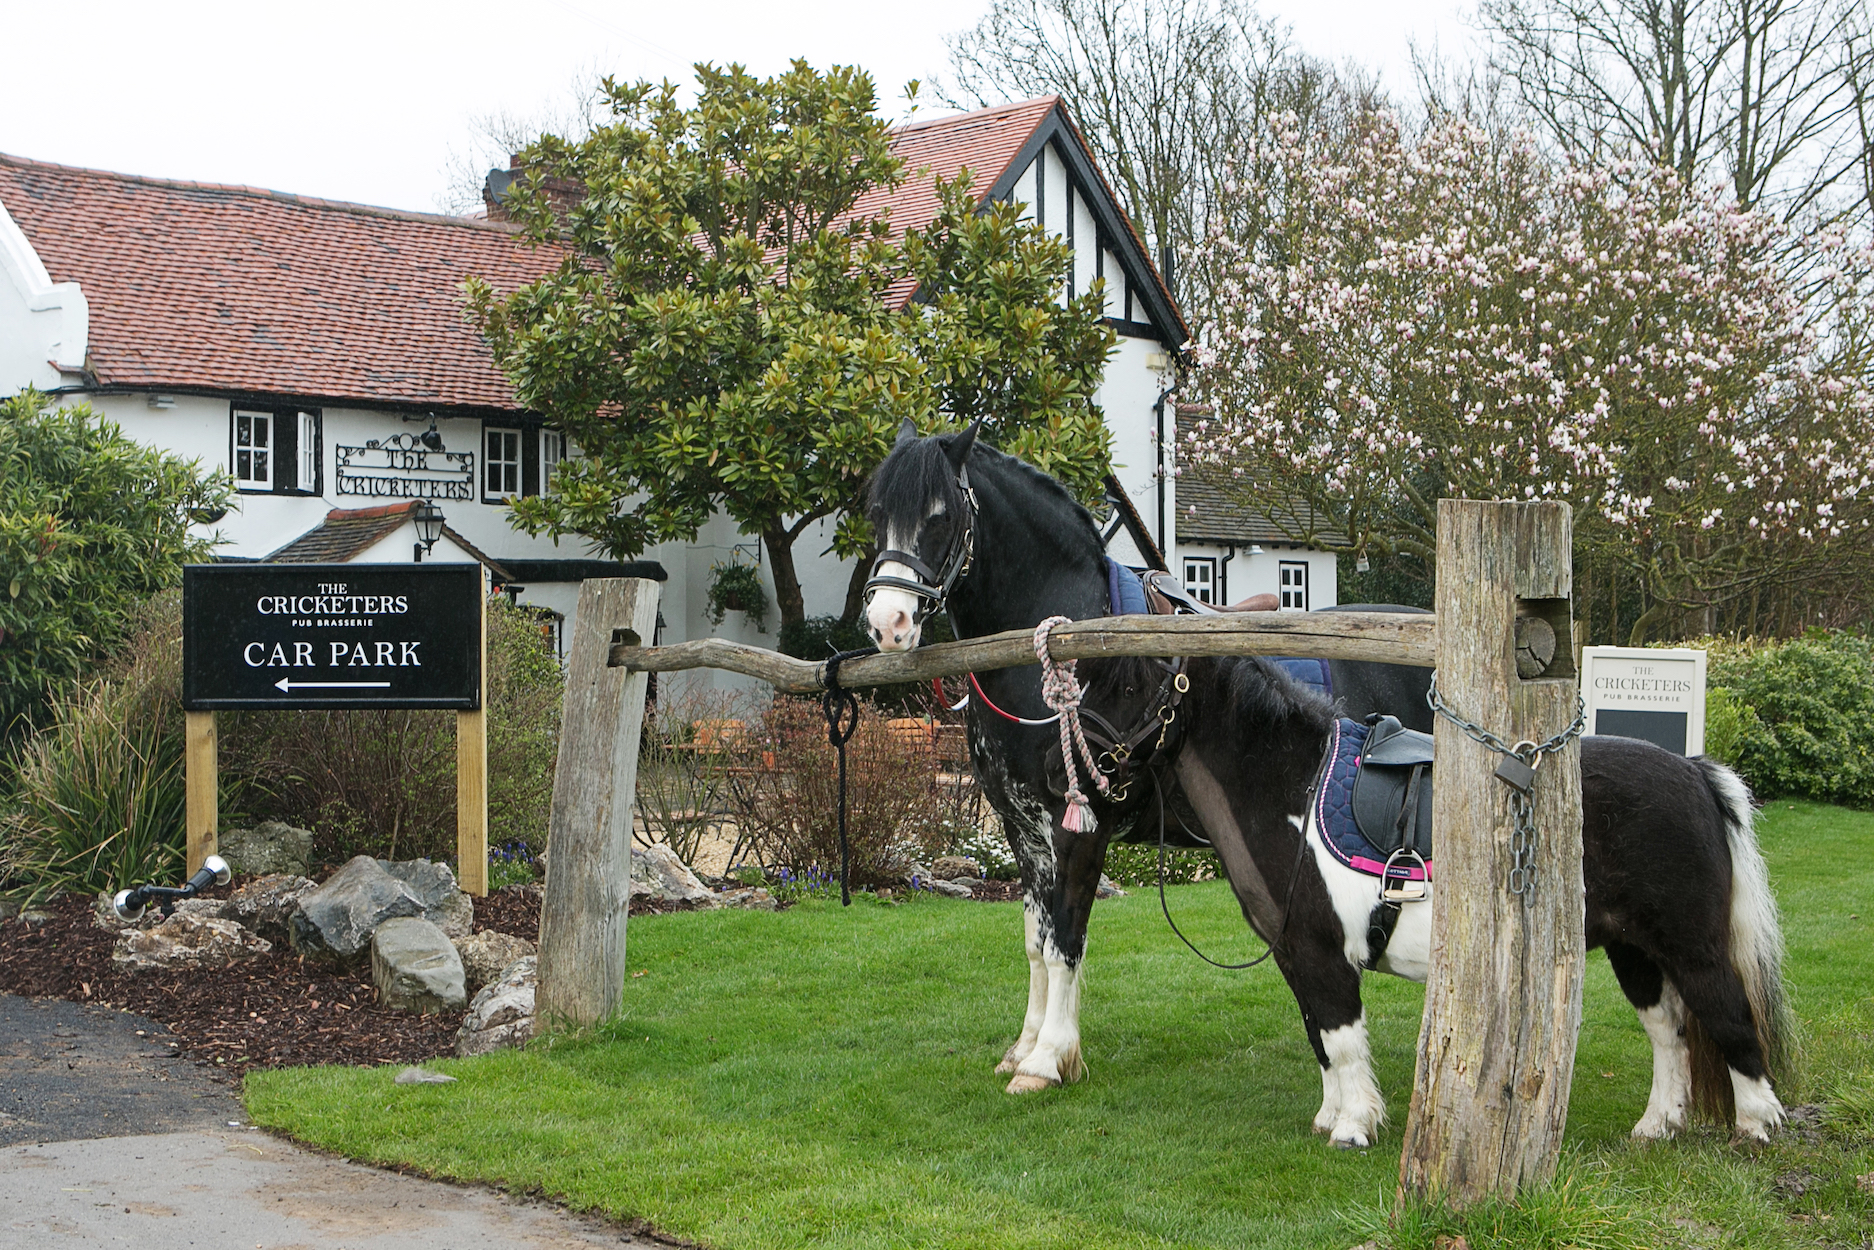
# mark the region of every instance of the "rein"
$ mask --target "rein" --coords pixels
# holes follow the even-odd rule
[[[829,743],[835,748],[838,762],[838,826],[840,846],[840,878],[842,906],[850,906],[849,869],[849,847],[847,821],[847,777],[845,748],[857,729],[859,717],[858,699],[853,692],[840,686],[838,678],[839,667],[845,660],[878,654],[876,646],[839,652],[825,660],[822,709],[826,719]]]

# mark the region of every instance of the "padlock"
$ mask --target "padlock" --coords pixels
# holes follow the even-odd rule
[[[1525,795],[1531,793],[1535,776],[1535,769],[1515,755],[1505,755],[1495,771],[1495,776],[1513,789]]]

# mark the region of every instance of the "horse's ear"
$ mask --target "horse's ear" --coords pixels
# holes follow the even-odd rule
[[[915,424],[911,418],[907,417],[903,422],[896,436],[894,447],[913,441],[917,438],[917,432]]]
[[[946,447],[946,455],[954,469],[960,469],[966,462],[983,423],[978,418],[963,433],[950,441]]]

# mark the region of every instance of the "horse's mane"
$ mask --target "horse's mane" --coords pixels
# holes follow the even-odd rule
[[[1195,690],[1201,686],[1221,691],[1223,715],[1231,727],[1292,734],[1303,731],[1324,735],[1335,720],[1336,708],[1332,702],[1261,657],[1194,657],[1187,666]],[[1137,692],[1156,689],[1164,673],[1158,661],[1140,657],[1115,657],[1081,662],[1090,705],[1111,719],[1110,701],[1128,685]]]
[[[876,470],[868,489],[867,512],[875,521],[888,518],[922,520],[909,514],[934,498],[942,498],[946,511],[953,515],[962,505],[961,493],[946,451],[958,434],[915,439],[897,445]],[[1063,507],[1075,532],[1083,534],[1095,552],[1104,552],[1095,518],[1059,481],[1017,457],[988,446],[979,438],[972,448],[968,463],[980,473],[1008,472],[1016,477],[1016,489],[1035,498],[1045,498]],[[1072,542],[1071,534],[1056,534],[1065,545]]]
[[[919,438],[897,444],[875,471],[868,488],[867,511],[875,520],[909,513],[934,497],[943,500],[946,510],[954,514],[962,502],[954,471],[945,453],[947,438]],[[879,537],[882,543],[884,530],[881,526]]]

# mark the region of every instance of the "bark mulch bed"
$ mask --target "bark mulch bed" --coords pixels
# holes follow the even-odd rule
[[[10,919],[0,923],[0,993],[66,1000],[135,1012],[168,1026],[178,1052],[217,1073],[237,1077],[248,1070],[300,1065],[414,1064],[452,1053],[462,1013],[419,1015],[379,1008],[368,965],[340,971],[304,959],[279,942],[272,951],[224,969],[183,973],[123,970],[110,961],[116,934],[94,924],[92,900],[69,896],[41,909],[51,917],[41,923]],[[538,890],[509,886],[475,902],[475,926],[537,940],[540,905]],[[975,892],[982,902],[1019,899],[1020,883],[988,881]],[[633,916],[693,909],[691,904],[633,901]],[[227,897],[230,886],[206,890],[204,897]]]
[[[223,970],[183,973],[121,970],[110,959],[116,935],[94,924],[92,900],[68,897],[44,908],[51,918],[39,924],[13,919],[0,924],[0,993],[62,999],[132,1011],[169,1026],[180,1053],[217,1072],[236,1076],[250,1069],[312,1064],[413,1064],[452,1053],[462,1013],[419,1015],[379,1008],[367,963],[360,969],[339,972],[305,960],[280,944],[272,951]],[[475,927],[536,939],[538,930],[539,895],[512,887],[475,901]],[[205,897],[225,897],[228,888],[207,891]]]

